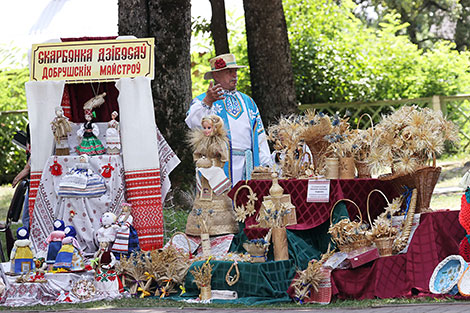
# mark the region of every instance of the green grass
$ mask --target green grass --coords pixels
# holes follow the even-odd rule
[[[11,200],[13,196],[15,190],[12,188],[10,184],[6,185],[4,185],[0,186],[0,220],[5,220]]]
[[[314,309],[355,308],[355,309],[414,304],[433,303],[448,303],[457,302],[457,300],[449,298],[434,298],[430,297],[408,298],[382,299],[358,300],[338,300],[334,301],[328,305],[311,304],[283,303],[269,304],[250,306],[241,304],[221,303],[203,304],[179,302],[173,300],[149,297],[145,298],[126,298],[109,301],[98,301],[85,303],[69,304],[57,304],[53,306],[47,306],[39,305],[24,307],[15,307],[14,310],[37,311],[90,309],[94,308],[106,309],[131,308],[162,307],[193,308],[226,308],[247,309],[251,308],[276,309]],[[0,307],[0,311],[12,309],[7,307]]]

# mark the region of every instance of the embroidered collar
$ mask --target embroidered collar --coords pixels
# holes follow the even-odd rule
[[[231,90],[225,90],[224,88],[223,92],[224,96],[228,96],[227,95],[231,96],[235,96],[235,95],[237,91],[236,89],[229,91]]]

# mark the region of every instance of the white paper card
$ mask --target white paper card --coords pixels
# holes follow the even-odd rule
[[[329,202],[330,188],[330,180],[322,179],[321,180],[315,179],[316,180],[311,179],[313,180],[309,180],[308,184],[307,195],[307,202]]]

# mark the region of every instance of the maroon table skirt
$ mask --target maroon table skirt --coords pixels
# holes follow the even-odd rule
[[[327,203],[306,203],[308,179],[292,179],[290,180],[279,180],[279,184],[284,188],[284,193],[290,193],[292,204],[296,207],[297,225],[289,226],[288,229],[297,230],[307,230],[318,226],[329,220],[331,210],[336,201],[346,198],[355,202],[359,207],[361,211],[363,219],[367,220],[366,204],[369,193],[374,189],[379,189],[386,195],[390,201],[397,196],[396,192],[390,182],[376,179],[336,179],[330,180],[330,201]],[[269,189],[272,184],[272,180],[251,180],[246,182],[257,195],[258,200],[255,205],[257,213],[264,196],[269,195]],[[381,213],[386,205],[385,199],[377,192],[373,192],[370,198],[370,212],[372,219]],[[264,232],[257,229],[251,229],[245,228],[245,232],[250,239],[262,237]],[[245,187],[237,195],[237,205],[246,204],[247,200],[248,191]],[[229,197],[233,199],[237,190],[246,183],[240,180],[229,193]],[[352,217],[357,215],[357,209],[351,203],[346,203],[349,212]],[[246,219],[246,228],[256,223],[255,218],[256,214]]]
[[[431,213],[422,213],[420,224],[416,230],[406,254],[382,257],[368,264],[355,269],[343,270],[333,270],[332,275],[332,288],[333,294],[342,299],[356,299],[391,298],[407,296],[411,296],[413,290],[422,294],[429,294],[429,281],[435,268],[445,257],[458,253],[459,243],[466,234],[458,219],[459,211],[439,211]]]

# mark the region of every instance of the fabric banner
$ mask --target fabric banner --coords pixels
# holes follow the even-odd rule
[[[52,81],[40,82],[34,82],[30,81],[25,84],[26,97],[28,109],[29,126],[30,130],[31,154],[31,184],[29,198],[29,209],[31,214],[33,209],[38,186],[44,166],[48,158],[52,153],[54,145],[51,127],[49,122],[55,117],[55,112],[54,108],[61,105],[62,98],[65,82],[61,81],[56,82]],[[46,123],[43,121],[49,121]]]
[[[121,119],[121,138],[127,194],[127,199],[133,206],[134,226],[138,233],[142,250],[151,250],[163,247],[163,219],[161,189],[161,178],[158,143],[153,105],[153,100],[150,85],[150,79],[140,77],[134,79],[124,78],[117,81],[116,87],[119,91],[118,101]]]

